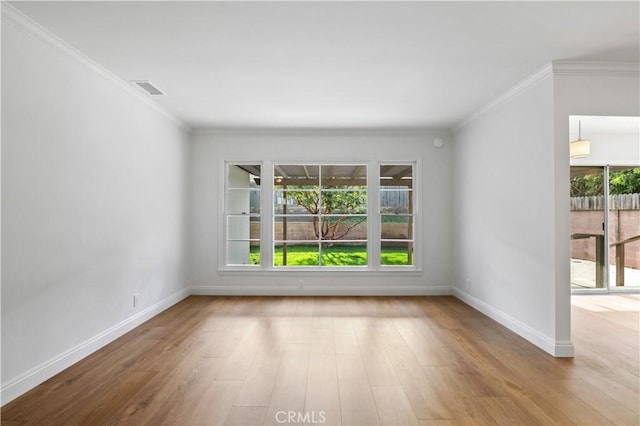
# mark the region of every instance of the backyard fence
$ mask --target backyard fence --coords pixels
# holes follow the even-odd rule
[[[612,196],[613,200],[610,200],[611,208],[608,215],[609,235],[609,243],[626,240],[640,235],[640,208],[638,208],[638,194],[630,194],[636,197]],[[581,209],[576,209],[573,204],[570,215],[571,235],[582,234],[592,235],[603,234],[603,225],[605,213],[602,209],[602,197],[580,197],[591,199],[580,204]],[[591,238],[571,239],[571,258],[592,261],[596,261],[596,238]],[[640,241],[635,241],[624,245],[625,255],[625,267],[640,269]],[[615,265],[617,251],[620,246],[616,245],[610,247],[610,264]]]
[[[609,200],[609,210],[640,210],[640,194],[636,193],[634,194],[628,194],[610,195]],[[599,210],[603,210],[604,198],[603,196],[586,196],[584,197],[571,197],[570,202],[571,211]]]
[[[409,192],[406,187],[386,187],[385,190],[380,192],[380,203],[382,207],[393,207],[395,208],[409,205]],[[284,200],[281,195],[274,193],[274,205],[279,205],[284,204]],[[252,201],[252,205],[259,205],[259,194],[255,192],[251,192]],[[295,205],[295,200],[289,199],[287,205]]]
[[[406,190],[406,188],[398,187],[388,187],[386,191],[380,191],[380,203],[381,207],[389,207],[396,208],[409,205],[409,191]]]

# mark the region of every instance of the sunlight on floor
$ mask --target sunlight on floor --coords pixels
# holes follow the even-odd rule
[[[606,312],[610,311],[623,312],[635,312],[640,313],[640,294],[620,294],[612,295],[572,295],[571,302],[573,306],[594,312]]]

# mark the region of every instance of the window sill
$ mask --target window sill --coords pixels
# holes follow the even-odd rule
[[[342,274],[354,276],[391,275],[400,273],[405,276],[417,276],[422,275],[423,271],[421,268],[413,267],[394,266],[374,268],[368,267],[277,267],[266,268],[254,267],[247,267],[240,266],[236,267],[227,267],[218,269],[218,275],[239,275],[243,274],[258,275],[276,275],[278,274],[291,276],[309,274]]]

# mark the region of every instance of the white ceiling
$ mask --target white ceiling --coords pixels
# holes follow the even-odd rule
[[[552,60],[640,61],[640,11],[638,2],[208,2],[55,2],[41,2],[11,2],[12,5],[124,80],[151,80],[167,95],[152,98],[192,127],[363,128],[449,128]]]
[[[591,134],[596,134],[600,135],[607,134],[626,134],[634,137],[636,141],[640,141],[640,117],[601,116],[581,116],[573,115],[569,117],[570,129],[570,140],[578,139],[579,131],[579,121],[581,125],[581,135],[586,139]]]

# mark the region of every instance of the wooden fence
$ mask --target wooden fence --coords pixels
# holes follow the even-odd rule
[[[640,194],[636,193],[637,194],[629,194],[611,195],[609,198],[609,210],[640,210]],[[570,202],[570,207],[572,211],[599,210],[603,210],[604,196],[586,196],[584,197],[571,197]]]

